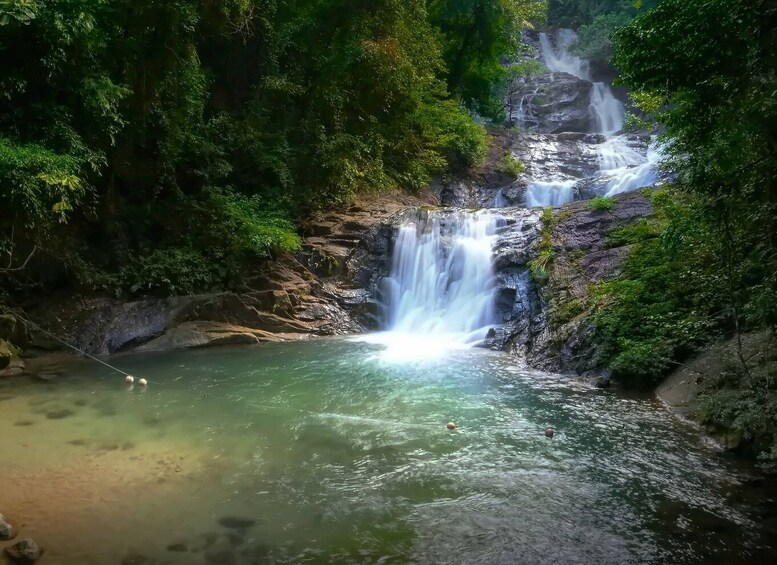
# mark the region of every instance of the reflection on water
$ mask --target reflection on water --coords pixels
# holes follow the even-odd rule
[[[289,344],[270,344],[251,348],[121,357],[116,362],[132,373],[154,381],[146,391],[125,386],[121,377],[94,365],[75,364],[66,375],[47,385],[20,380],[0,383],[0,452],[3,456],[0,510],[48,549],[41,563],[295,563],[299,562],[538,563],[696,563],[713,558],[722,563],[765,560],[776,555],[753,507],[739,496],[741,476],[708,448],[695,431],[671,417],[656,401],[588,388],[556,376],[524,370],[510,357],[479,350],[450,350],[444,359],[389,363],[377,354],[382,345],[336,339]],[[549,424],[558,431],[551,442],[542,433]],[[460,426],[453,433],[444,427],[451,419]]]

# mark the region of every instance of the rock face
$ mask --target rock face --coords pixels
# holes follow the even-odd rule
[[[507,209],[503,211],[508,218],[508,228],[500,236],[495,246],[495,267],[499,290],[497,306],[504,324],[489,333],[485,346],[523,356],[531,366],[543,369],[599,377],[598,373],[593,373],[600,365],[599,352],[593,338],[594,329],[587,315],[589,309],[588,294],[590,285],[612,279],[619,274],[621,265],[628,253],[628,246],[612,246],[609,236],[615,229],[633,224],[651,216],[652,208],[647,198],[638,192],[617,196],[612,211],[593,210],[587,202],[576,202],[541,214],[536,210]],[[545,264],[534,266],[546,273],[542,278],[532,273],[531,262],[538,260],[543,245],[553,258]],[[608,386],[605,377],[600,386]]]
[[[517,79],[510,91],[507,102],[507,112],[516,127],[523,131],[550,134],[565,132],[577,132],[586,133],[593,130],[593,116],[589,107],[592,87],[592,83],[569,74],[562,73],[549,73],[534,77]]]

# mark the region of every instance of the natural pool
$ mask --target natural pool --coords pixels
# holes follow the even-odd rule
[[[12,378],[0,382],[0,511],[47,549],[41,564],[183,563],[701,563],[769,562],[777,553],[757,507],[741,496],[743,473],[716,454],[695,429],[671,416],[655,399],[593,389],[560,377],[523,369],[514,358],[482,350],[454,350],[441,357],[401,361],[381,356],[382,344],[337,338],[243,348],[117,357],[112,361],[123,369],[154,381],[147,390],[125,386],[122,377],[94,363],[78,361],[50,384]],[[542,435],[549,424],[558,430],[552,441]],[[451,432],[444,426],[451,419],[461,427]]]

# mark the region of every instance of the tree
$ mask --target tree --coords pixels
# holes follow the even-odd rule
[[[487,117],[497,117],[502,109],[502,101],[493,89],[503,80],[507,71],[502,63],[513,58],[519,50],[521,30],[544,19],[546,4],[544,0],[429,0],[429,11],[431,22],[441,32],[443,53],[448,73],[447,80],[449,90],[461,98],[469,108]]]

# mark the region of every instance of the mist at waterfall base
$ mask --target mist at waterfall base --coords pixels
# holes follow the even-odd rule
[[[592,132],[607,136],[607,140],[597,146],[599,170],[594,177],[604,180],[596,183],[602,196],[610,196],[655,184],[658,179],[657,169],[662,157],[661,151],[655,142],[651,143],[646,155],[635,151],[623,135],[617,135],[624,127],[625,107],[613,94],[609,86],[602,82],[594,82],[588,62],[569,52],[570,45],[578,38],[573,30],[559,29],[555,36],[555,45],[547,33],[540,33],[540,58],[551,73],[567,73],[592,83],[589,108],[593,123]],[[574,200],[576,183],[582,179],[564,178],[557,179],[533,180],[528,184],[525,199],[526,207],[558,206]],[[520,111],[524,111],[522,101]]]
[[[454,349],[468,348],[483,341],[488,330],[496,321],[494,305],[495,283],[492,262],[492,251],[500,220],[498,216],[488,212],[455,212],[441,213],[421,211],[414,220],[400,226],[395,237],[390,274],[381,281],[380,293],[385,331],[355,338],[384,346],[379,357],[388,360],[413,360],[439,357]]]

